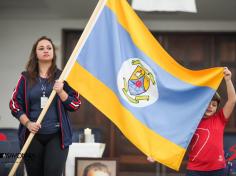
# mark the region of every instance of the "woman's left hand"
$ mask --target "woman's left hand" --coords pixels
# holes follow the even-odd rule
[[[53,88],[57,93],[58,94],[62,93],[64,85],[64,82],[60,80],[56,80],[54,85]]]

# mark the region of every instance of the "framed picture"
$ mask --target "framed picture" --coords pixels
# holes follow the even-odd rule
[[[118,174],[118,164],[116,159],[114,158],[82,158],[76,157],[75,160],[75,176],[117,176]]]

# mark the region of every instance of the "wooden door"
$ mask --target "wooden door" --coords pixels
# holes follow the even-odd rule
[[[219,66],[225,66],[229,67],[233,74],[233,78],[232,79],[235,86],[236,62],[236,33],[199,33],[177,32],[153,32],[153,34],[161,44],[176,61],[187,68],[195,70]],[[82,105],[80,111],[71,115],[71,119],[74,129],[87,127],[100,129],[103,136],[103,140],[107,145],[104,156],[109,157],[116,157],[120,158],[120,171],[149,171],[156,172],[156,165],[147,162],[145,156],[132,144],[127,139],[119,130],[119,129],[112,124],[108,118],[107,118],[91,104],[87,100],[82,97]],[[65,64],[77,42],[83,30],[63,30],[63,64]],[[235,122],[236,113],[235,110],[227,126],[226,131],[236,134],[236,120]],[[225,84],[223,82],[219,89],[219,91],[223,98],[222,102],[225,102],[226,92]],[[187,156],[182,165],[179,173],[185,171]],[[176,173],[174,171],[164,167],[161,170],[167,173]]]

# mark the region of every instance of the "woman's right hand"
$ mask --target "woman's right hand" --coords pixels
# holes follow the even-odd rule
[[[36,122],[28,121],[26,125],[27,129],[31,132],[35,134],[35,132],[36,134],[41,127],[41,124],[40,124]]]

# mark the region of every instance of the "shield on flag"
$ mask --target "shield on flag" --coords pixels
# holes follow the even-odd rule
[[[144,69],[140,66],[138,65],[132,74],[129,80],[128,81],[128,87],[130,94],[135,96],[138,95],[139,95],[147,91],[150,85],[150,80],[149,78],[145,73]]]

